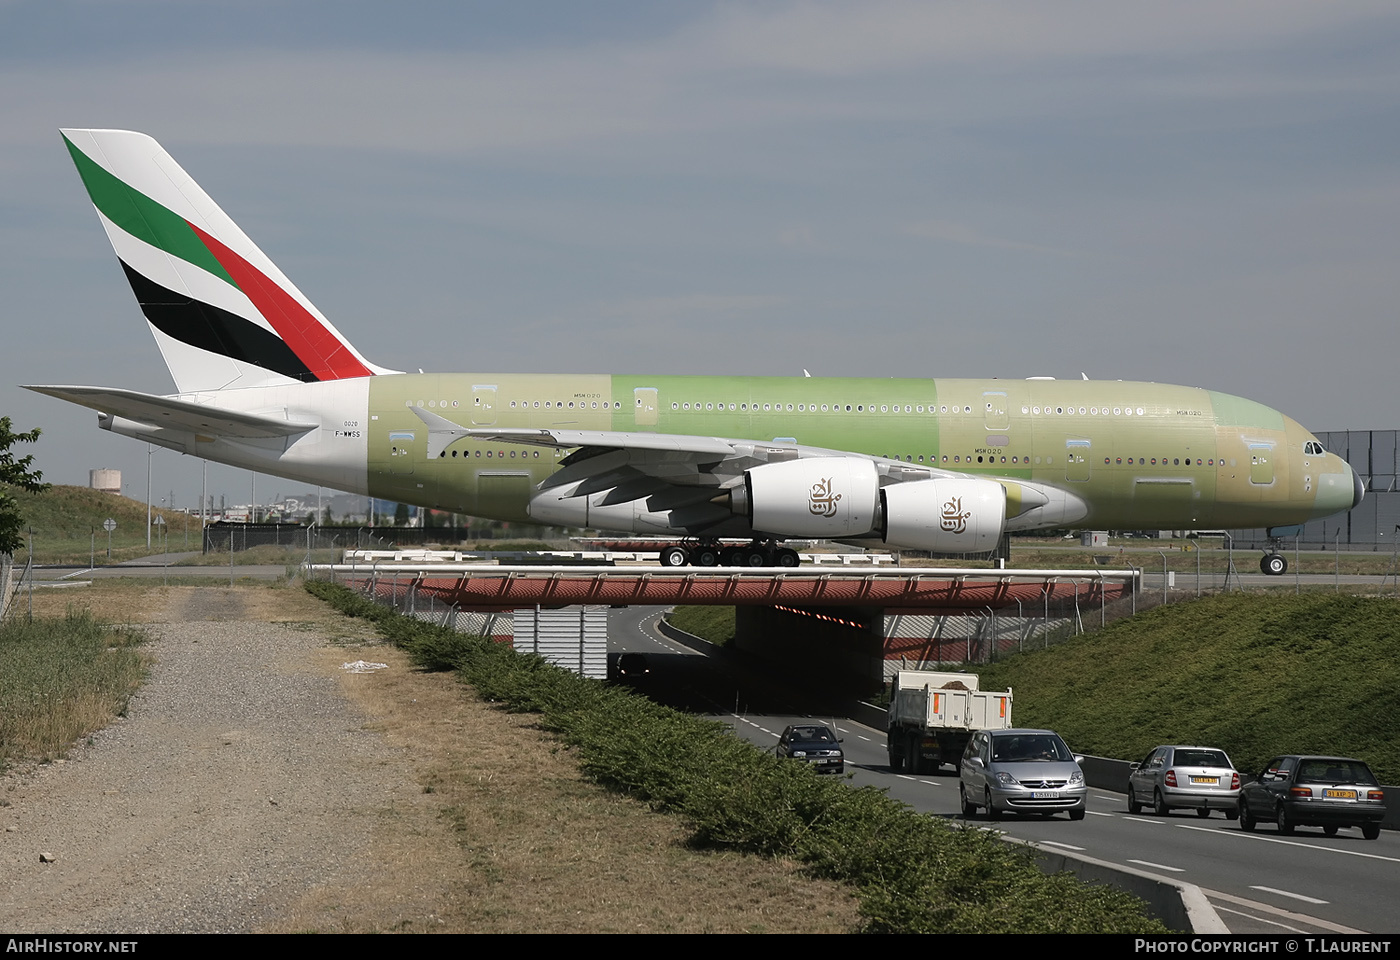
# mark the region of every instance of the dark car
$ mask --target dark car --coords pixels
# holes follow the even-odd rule
[[[776,748],[776,755],[803,761],[814,767],[818,773],[829,773],[840,774],[844,772],[844,755],[839,739],[829,726],[818,724],[801,724],[786,726]]]
[[[1365,762],[1354,758],[1288,755],[1273,758],[1259,774],[1257,780],[1243,786],[1239,802],[1239,820],[1242,830],[1253,831],[1259,822],[1275,822],[1281,834],[1292,834],[1296,826],[1319,826],[1330,837],[1343,827],[1358,827],[1367,840],[1377,839],[1385,812],[1383,791]]]
[[[608,662],[609,678],[614,681],[635,686],[645,683],[650,674],[650,665],[646,655],[636,652],[622,652],[624,653],[611,655]]]

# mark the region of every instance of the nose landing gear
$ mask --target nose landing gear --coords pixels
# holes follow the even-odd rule
[[[1286,558],[1278,553],[1272,552],[1261,558],[1260,567],[1261,572],[1269,576],[1281,576],[1287,571],[1288,565]]]

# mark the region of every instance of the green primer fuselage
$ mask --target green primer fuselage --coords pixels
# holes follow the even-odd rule
[[[1030,480],[1068,490],[1090,509],[1078,528],[1241,528],[1295,524],[1350,508],[1352,489],[1348,466],[1334,454],[1304,454],[1304,443],[1316,439],[1293,420],[1264,405],[1215,391],[1151,383],[1112,381],[587,376],[507,374],[417,374],[372,377],[369,385],[368,484],[372,496],[488,518],[524,520],[530,491],[556,469],[566,450],[464,438],[429,462],[426,427],[410,408],[415,405],[468,428],[551,428],[692,435],[766,441],[776,440],[905,461],[976,477]]]

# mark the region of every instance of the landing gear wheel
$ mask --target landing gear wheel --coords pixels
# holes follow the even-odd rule
[[[1288,565],[1286,558],[1277,553],[1264,556],[1260,562],[1260,568],[1262,573],[1269,576],[1281,576],[1286,572]]]
[[[969,801],[964,785],[960,784],[959,789],[960,802],[962,815],[965,820],[973,819],[976,814],[977,807]]]
[[[1160,790],[1154,791],[1154,813],[1158,816],[1164,817],[1169,815],[1169,808],[1166,804]]]
[[[1288,817],[1286,809],[1280,804],[1276,814],[1276,821],[1279,833],[1286,836],[1294,834],[1295,826]]]
[[[660,562],[663,567],[683,567],[689,562],[690,558],[688,551],[682,546],[671,546],[663,549],[660,554]]]
[[[1245,800],[1241,799],[1238,806],[1237,814],[1239,825],[1241,830],[1247,832],[1254,832],[1257,823]]]
[[[775,556],[775,560],[776,566],[786,568],[795,568],[800,566],[801,560],[799,555],[796,551],[789,548],[783,548],[778,550]]]
[[[693,565],[703,567],[714,567],[720,564],[720,551],[712,546],[702,545],[695,548],[693,552],[691,561]]]
[[[762,567],[770,565],[769,556],[766,550],[758,547],[752,547],[744,550],[742,562],[744,566],[753,567]]]
[[[741,548],[735,547],[727,547],[722,550],[720,554],[720,562],[722,566],[729,567],[736,567],[744,565],[744,552]]]

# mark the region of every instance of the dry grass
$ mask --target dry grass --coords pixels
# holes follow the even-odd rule
[[[139,631],[112,628],[84,613],[59,618],[10,621],[0,627],[0,770],[16,761],[45,761],[62,756],[75,742],[107,725],[125,706],[145,675],[147,661],[139,648],[144,638]]]
[[[425,802],[415,809],[386,812],[375,826],[374,871],[353,889],[316,890],[292,904],[278,931],[368,932],[377,931],[526,933],[709,932],[843,932],[856,928],[857,907],[847,888],[806,878],[795,864],[734,855],[697,852],[685,847],[685,828],[673,818],[652,814],[636,802],[606,793],[582,779],[572,758],[526,717],[507,714],[475,700],[449,675],[416,673],[398,650],[381,648],[327,650],[324,660],[327,669],[358,657],[390,663],[390,670],[368,675],[341,674],[346,693],[370,718],[366,724],[412,757]]]
[[[33,592],[33,610],[35,618],[61,617],[70,611],[85,611],[108,623],[142,623],[165,622],[168,592],[174,589],[138,580],[98,579],[89,586],[44,587]],[[28,596],[22,596],[16,600],[19,615],[24,615],[28,608]]]

